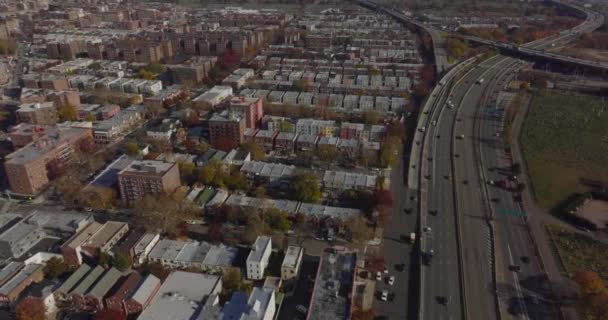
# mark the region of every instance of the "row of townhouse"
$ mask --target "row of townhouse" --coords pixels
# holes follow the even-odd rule
[[[409,89],[412,84],[412,79],[407,74],[401,75],[393,75],[369,74],[369,69],[363,69],[364,71],[357,74],[348,74],[329,72],[295,71],[285,68],[281,70],[266,70],[261,75],[261,80],[272,81],[305,81],[308,83],[314,83],[325,84],[336,87],[340,85],[351,86],[356,86],[362,88],[379,88],[386,87],[390,88]]]
[[[74,75],[67,77],[70,87],[75,89],[84,90],[103,90],[137,94],[154,95],[162,91],[163,87],[161,80],[149,80],[129,78],[106,77],[100,78],[90,75]]]
[[[245,89],[240,92],[240,96],[260,98],[272,104],[301,105],[314,107],[319,106],[327,107],[342,111],[352,111],[356,112],[375,111],[385,113],[398,113],[403,112],[409,100],[399,96],[377,96],[346,94],[337,93],[336,94],[289,91],[257,89]]]

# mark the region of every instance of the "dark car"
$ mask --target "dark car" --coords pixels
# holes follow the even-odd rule
[[[527,256],[522,256],[520,260],[524,263],[528,263],[530,262],[530,258]]]
[[[515,272],[519,272],[521,271],[521,267],[517,265],[510,265],[509,268],[510,271]]]
[[[439,304],[444,305],[444,306],[448,304],[449,302],[448,298],[444,296],[438,296],[436,299]]]

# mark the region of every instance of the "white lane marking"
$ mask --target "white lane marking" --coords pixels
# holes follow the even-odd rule
[[[520,286],[518,276],[516,272],[512,272],[513,277],[515,281],[514,280],[516,290],[518,294],[518,298],[519,304],[524,314],[523,318],[525,319],[529,319],[529,316],[525,302],[523,302],[524,296]],[[514,265],[514,261],[512,255],[511,248],[510,250],[510,245],[507,245],[508,253],[509,257],[510,265]]]

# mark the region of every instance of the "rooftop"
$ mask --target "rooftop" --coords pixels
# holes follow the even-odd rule
[[[89,238],[86,245],[94,247],[100,247],[104,245],[110,241],[114,236],[124,228],[128,227],[126,222],[111,221],[107,221],[91,238]]]
[[[3,285],[0,288],[0,295],[6,295],[12,292],[16,288],[20,285],[29,277],[35,273],[41,271],[44,266],[39,264],[30,264],[24,266],[18,273]]]
[[[287,250],[286,250],[284,259],[282,263],[283,268],[284,267],[295,267],[298,259],[300,255],[303,252],[303,248],[298,246],[288,246]]]
[[[292,176],[295,170],[295,166],[289,165],[285,165],[277,163],[271,163],[255,161],[245,161],[240,171],[261,176],[275,178],[281,177]]]
[[[214,275],[203,274],[178,271],[172,272],[162,285],[150,304],[142,313],[137,320],[188,320],[195,319],[198,315],[207,296],[221,289],[221,277]]]
[[[268,236],[258,236],[254,244],[252,249],[249,254],[247,261],[257,262],[261,261],[262,258],[266,250],[271,250],[271,238]]]
[[[356,261],[356,254],[347,252],[330,249],[323,254],[313,291],[312,300],[309,310],[308,319],[322,320],[349,319],[350,317],[351,302],[349,296],[351,294]]]
[[[123,274],[115,268],[111,268],[104,273],[104,274],[94,286],[88,291],[86,295],[98,299],[102,299],[104,296],[120,278]]]
[[[149,274],[139,285],[131,294],[129,298],[134,300],[142,304],[146,301],[149,296],[153,293],[156,286],[160,285],[160,281],[155,275]]]
[[[84,278],[87,273],[91,270],[90,266],[86,264],[82,264],[70,275],[56,291],[58,293],[64,294],[68,294],[76,285],[80,280]]]
[[[17,112],[30,112],[44,108],[54,108],[54,103],[52,102],[43,102],[41,103],[27,103],[19,105]]]
[[[15,164],[25,164],[38,159],[46,154],[53,149],[63,147],[70,141],[74,140],[90,131],[89,129],[79,128],[71,128],[49,129],[48,134],[44,137],[35,142],[30,143],[25,146],[6,156],[6,163]]]
[[[160,161],[152,160],[142,160],[144,161],[137,160],[133,160],[129,165],[119,172],[119,175],[128,174],[139,174],[164,175],[168,171],[177,164]]]
[[[98,265],[87,274],[80,282],[70,293],[71,294],[84,295],[101,276],[105,272],[104,268]]]

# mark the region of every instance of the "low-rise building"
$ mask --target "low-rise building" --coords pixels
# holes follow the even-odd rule
[[[117,141],[135,129],[137,125],[143,122],[143,114],[139,108],[129,107],[129,108],[122,110],[113,116],[112,118],[95,123],[93,129],[93,134],[95,139],[95,143],[100,144],[109,144]]]
[[[156,262],[168,267],[175,268],[181,268],[194,267],[209,271],[221,271],[232,266],[238,252],[238,248],[222,245],[212,245],[206,242],[184,241],[163,239],[158,242],[147,256],[147,260],[151,262]]]
[[[303,256],[304,248],[297,246],[288,246],[287,250],[286,250],[284,259],[281,266],[281,280],[290,280],[296,278],[298,275],[302,260]]]
[[[292,154],[295,149],[296,140],[297,136],[295,133],[287,132],[280,132],[275,139],[275,146],[274,150],[278,153],[285,154]]]
[[[279,133],[278,131],[263,130],[259,130],[255,136],[254,138],[254,142],[260,146],[267,152],[269,152],[273,150],[276,138]]]
[[[246,127],[246,122],[244,114],[242,113],[225,110],[224,112],[214,114],[208,121],[209,127],[209,138],[210,142],[213,147],[224,151],[228,151],[237,147],[244,141],[244,134]]]
[[[218,295],[222,289],[222,281],[221,276],[179,271],[175,271],[169,275],[159,289],[154,298],[137,319],[142,320],[177,319],[193,319],[199,316],[201,305],[211,296]]]
[[[296,150],[299,151],[310,151],[315,149],[319,137],[315,135],[303,134],[298,134],[296,141]]]
[[[140,313],[150,304],[158,291],[161,285],[161,281],[155,276],[149,273],[138,285],[126,298],[122,305],[124,309],[125,314],[130,315]]]
[[[255,72],[253,69],[243,68],[239,68],[234,71],[231,75],[227,77],[222,81],[222,85],[229,86],[238,89],[242,87],[246,82],[246,81],[254,76]]]
[[[271,163],[255,161],[249,161],[244,163],[240,170],[247,178],[253,181],[257,184],[266,184],[271,187],[286,187],[288,184],[295,171],[295,166],[287,165],[276,163]]]
[[[38,125],[53,125],[57,123],[59,119],[56,106],[53,102],[44,102],[40,103],[28,103],[19,105],[17,112],[16,112],[18,121]]]
[[[192,100],[196,104],[206,104],[209,106],[215,106],[219,104],[226,99],[233,95],[233,91],[232,87],[228,86],[215,86]]]
[[[236,319],[259,320],[271,320],[275,318],[276,309],[275,294],[273,289],[254,287],[249,297],[246,292],[234,292],[230,300],[224,305],[222,312],[223,319]]]
[[[324,187],[330,190],[346,190],[355,189],[362,190],[367,189],[371,189],[376,188],[377,176],[373,175],[368,175],[360,173],[339,171],[327,170],[324,174],[322,182]]]
[[[263,279],[265,270],[268,265],[269,258],[272,251],[272,239],[268,236],[258,236],[255,241],[253,245],[252,249],[247,258],[246,264],[247,274],[247,279],[258,280]]]
[[[15,301],[19,296],[23,290],[33,283],[42,281],[44,277],[44,271],[43,273],[44,266],[39,264],[31,264],[23,266],[23,268],[0,287],[0,303],[5,304],[9,304]]]
[[[160,239],[160,234],[156,233],[145,233],[141,238],[136,244],[134,248],[134,257],[133,262],[137,265],[143,264],[148,255]]]

